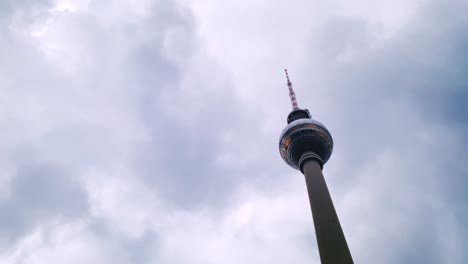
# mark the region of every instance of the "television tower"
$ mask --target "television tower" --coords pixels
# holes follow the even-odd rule
[[[290,166],[301,171],[305,177],[314,223],[316,236],[321,262],[323,264],[348,264],[353,263],[351,255],[330,195],[322,172],[323,166],[330,158],[333,148],[333,141],[330,133],[324,125],[312,118],[308,110],[299,108],[297,102],[296,97],[289,78],[287,70],[285,70],[292,107],[292,111],[288,114],[287,121],[288,124],[281,134],[279,142],[279,151],[284,161]]]

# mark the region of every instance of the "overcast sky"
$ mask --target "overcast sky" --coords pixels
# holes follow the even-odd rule
[[[226,1],[212,0],[0,0],[0,264],[86,263],[249,264],[320,263],[304,177],[281,160],[277,142],[291,107],[283,69],[288,67],[300,107],[309,108],[314,118],[328,126],[336,145],[324,173],[355,263],[443,263],[468,264],[468,19],[468,2],[463,0],[321,1],[293,0]]]

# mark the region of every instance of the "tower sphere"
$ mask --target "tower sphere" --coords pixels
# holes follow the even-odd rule
[[[314,158],[318,160],[321,166],[326,163],[332,154],[333,146],[333,140],[330,133],[324,125],[313,119],[311,119],[309,114],[309,117],[301,117],[298,119],[292,120],[288,117],[288,124],[281,134],[279,142],[279,150],[283,159],[287,164],[296,169],[300,169],[301,163],[300,161],[305,153],[310,153]],[[309,111],[300,109],[296,109],[291,112],[290,117],[296,111]]]

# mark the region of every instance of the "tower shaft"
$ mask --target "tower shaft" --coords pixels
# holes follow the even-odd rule
[[[306,182],[310,204],[311,206],[317,241],[321,262],[323,264],[352,264],[353,261],[343,232],[329,192],[323,175],[321,166],[317,160],[313,159],[310,159],[305,161],[302,167]]]

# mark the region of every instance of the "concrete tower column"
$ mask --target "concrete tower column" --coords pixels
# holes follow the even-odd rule
[[[353,261],[343,232],[329,192],[322,172],[322,168],[318,159],[307,159],[302,162],[301,169],[305,177],[312,212],[320,258],[322,264],[352,264]]]

